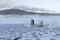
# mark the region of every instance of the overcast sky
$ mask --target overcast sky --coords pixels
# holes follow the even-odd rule
[[[15,6],[19,6],[24,5],[32,7],[40,8],[44,8],[49,10],[53,10],[59,12],[60,12],[60,0],[0,0],[0,9],[9,8],[11,8]]]

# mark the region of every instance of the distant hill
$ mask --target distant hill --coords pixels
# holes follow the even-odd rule
[[[27,12],[23,10],[15,9],[6,9],[8,10],[4,10],[0,11],[0,15],[24,15],[29,14],[27,15],[33,14],[37,14],[33,12]]]
[[[0,11],[0,15],[35,15],[36,14],[49,16],[50,15],[56,15],[54,16],[59,15],[60,17],[60,14],[54,13],[56,14],[52,13],[41,13],[29,12],[23,10],[17,9],[6,9],[8,10],[4,10]]]

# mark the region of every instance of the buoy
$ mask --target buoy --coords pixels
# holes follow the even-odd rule
[[[30,25],[34,25],[34,20],[32,18],[30,21]]]

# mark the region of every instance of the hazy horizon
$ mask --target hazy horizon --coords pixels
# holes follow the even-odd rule
[[[0,10],[7,9],[15,7],[27,6],[31,7],[40,8],[44,8],[48,10],[52,10],[60,13],[60,7],[59,3],[60,5],[60,0],[12,0],[14,1],[10,0],[0,0]]]

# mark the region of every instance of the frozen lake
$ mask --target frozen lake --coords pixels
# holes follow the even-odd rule
[[[53,27],[60,27],[60,16],[48,16],[44,15],[46,16],[42,15],[0,15],[0,24],[23,24],[29,26],[30,24],[30,20],[33,19],[34,19],[35,23],[35,24],[39,24],[42,20],[44,24],[45,25],[50,25],[50,29],[53,25]]]
[[[16,38],[17,37],[19,37],[18,40],[46,40],[44,39],[49,40],[60,40],[60,16],[50,16],[36,15],[0,15],[0,40],[12,40]],[[34,27],[30,26],[30,20],[33,19],[35,20],[35,24],[39,24],[41,20],[42,22],[43,20],[44,25],[49,25],[47,26],[42,27],[42,28],[35,25]]]

